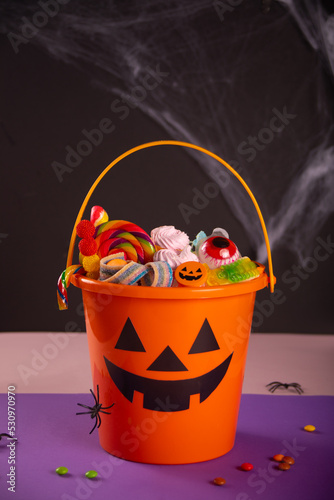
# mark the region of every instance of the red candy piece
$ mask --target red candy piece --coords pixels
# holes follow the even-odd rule
[[[91,256],[95,254],[97,250],[97,244],[94,238],[90,237],[81,240],[78,245],[80,253],[85,256]]]
[[[81,238],[89,238],[94,236],[95,234],[95,229],[94,224],[90,221],[86,220],[82,220],[76,227],[76,232],[78,237]]]
[[[100,206],[93,206],[91,210],[90,220],[94,225],[95,227],[99,225],[108,221],[108,216],[105,210]]]
[[[208,264],[211,269],[224,265],[229,264],[233,262],[238,259],[240,255],[238,250],[236,246],[232,241],[227,238],[220,236],[214,236],[207,238],[199,247],[198,251],[198,255],[200,262]]]
[[[241,470],[245,471],[249,471],[253,469],[253,465],[250,463],[243,463],[240,467]]]

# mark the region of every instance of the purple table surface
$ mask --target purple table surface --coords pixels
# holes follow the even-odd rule
[[[0,442],[0,498],[22,500],[71,500],[76,499],[151,500],[205,500],[209,499],[240,500],[293,500],[297,499],[328,500],[334,498],[333,474],[334,452],[334,396],[282,396],[242,395],[235,447],[227,455],[205,462],[186,465],[151,465],[135,463],[115,458],[100,448],[97,432],[89,435],[93,421],[87,416],[75,416],[78,402],[92,405],[91,394],[16,394],[16,435],[18,439],[15,448],[15,494],[8,490],[9,459],[10,454],[9,441],[4,437]],[[289,471],[281,472],[270,458],[279,452],[293,457],[296,461]],[[0,432],[7,432],[7,395],[0,393]],[[97,470],[100,476],[93,480],[85,479],[85,472],[92,469]],[[240,471],[239,466],[244,462],[251,462],[255,468],[249,472]],[[66,476],[60,476],[54,472],[58,466],[65,466],[70,470]],[[213,485],[214,477],[222,477],[227,480],[224,486]],[[302,429],[307,424],[315,425],[317,430],[310,433]]]

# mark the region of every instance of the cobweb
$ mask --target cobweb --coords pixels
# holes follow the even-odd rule
[[[293,0],[272,1],[270,12],[265,15],[261,10],[261,2],[189,0],[182,1],[158,0],[87,2],[72,0],[67,3],[48,2],[50,13],[44,26],[21,30],[25,19],[42,23],[43,17],[35,17],[43,2],[33,4],[13,0],[1,4],[1,29],[15,50],[23,51],[26,43],[34,43],[53,57],[90,75],[92,83],[118,97],[112,112],[119,113],[123,103],[140,109],[162,127],[170,138],[191,142],[211,150],[233,165],[253,190],[266,220],[272,248],[285,247],[296,252],[301,259],[308,255],[318,232],[334,209],[333,84],[334,52],[334,16],[329,14],[320,2]],[[249,209],[250,199],[237,182],[222,182],[217,176],[217,162],[188,149],[211,178],[221,185],[222,193],[247,233],[260,262],[266,258],[261,227]],[[14,37],[23,34],[25,42]]]

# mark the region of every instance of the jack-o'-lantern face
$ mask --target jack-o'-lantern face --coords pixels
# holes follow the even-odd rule
[[[209,397],[222,381],[229,367],[233,355],[233,351],[225,360],[208,372],[199,376],[178,380],[162,380],[136,374],[123,369],[104,357],[105,363],[111,378],[118,389],[128,401],[133,402],[134,390],[143,394],[143,407],[148,410],[167,411],[179,411],[189,409],[190,396],[194,394],[200,394],[200,404]],[[167,373],[188,371],[186,360],[181,360],[174,352],[172,346],[167,345],[146,369],[149,373],[154,372]],[[220,350],[220,348],[208,320],[205,319],[200,330],[189,348],[188,354],[192,356],[199,356],[203,353]],[[145,353],[149,346],[144,346],[130,318],[128,318],[115,345],[115,349],[136,353]],[[168,410],[157,406],[157,400],[169,401]]]
[[[178,266],[175,271],[175,278],[179,284],[186,286],[200,286],[206,282],[207,272],[206,267],[202,264],[198,262],[189,261]]]

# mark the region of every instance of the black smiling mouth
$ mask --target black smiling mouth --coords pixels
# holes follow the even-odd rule
[[[134,391],[136,391],[144,394],[143,407],[148,410],[165,411],[180,411],[189,409],[190,396],[194,394],[200,394],[200,403],[206,400],[217,387],[225,376],[231,361],[233,352],[229,357],[214,369],[207,373],[198,377],[184,380],[156,380],[136,375],[117,366],[104,357],[107,368],[111,378],[124,397],[131,402],[133,401]],[[168,402],[167,405],[163,402]]]
[[[181,278],[189,281],[197,280],[201,278],[202,276],[202,274],[198,276],[194,276],[186,275],[180,272],[179,275]]]

